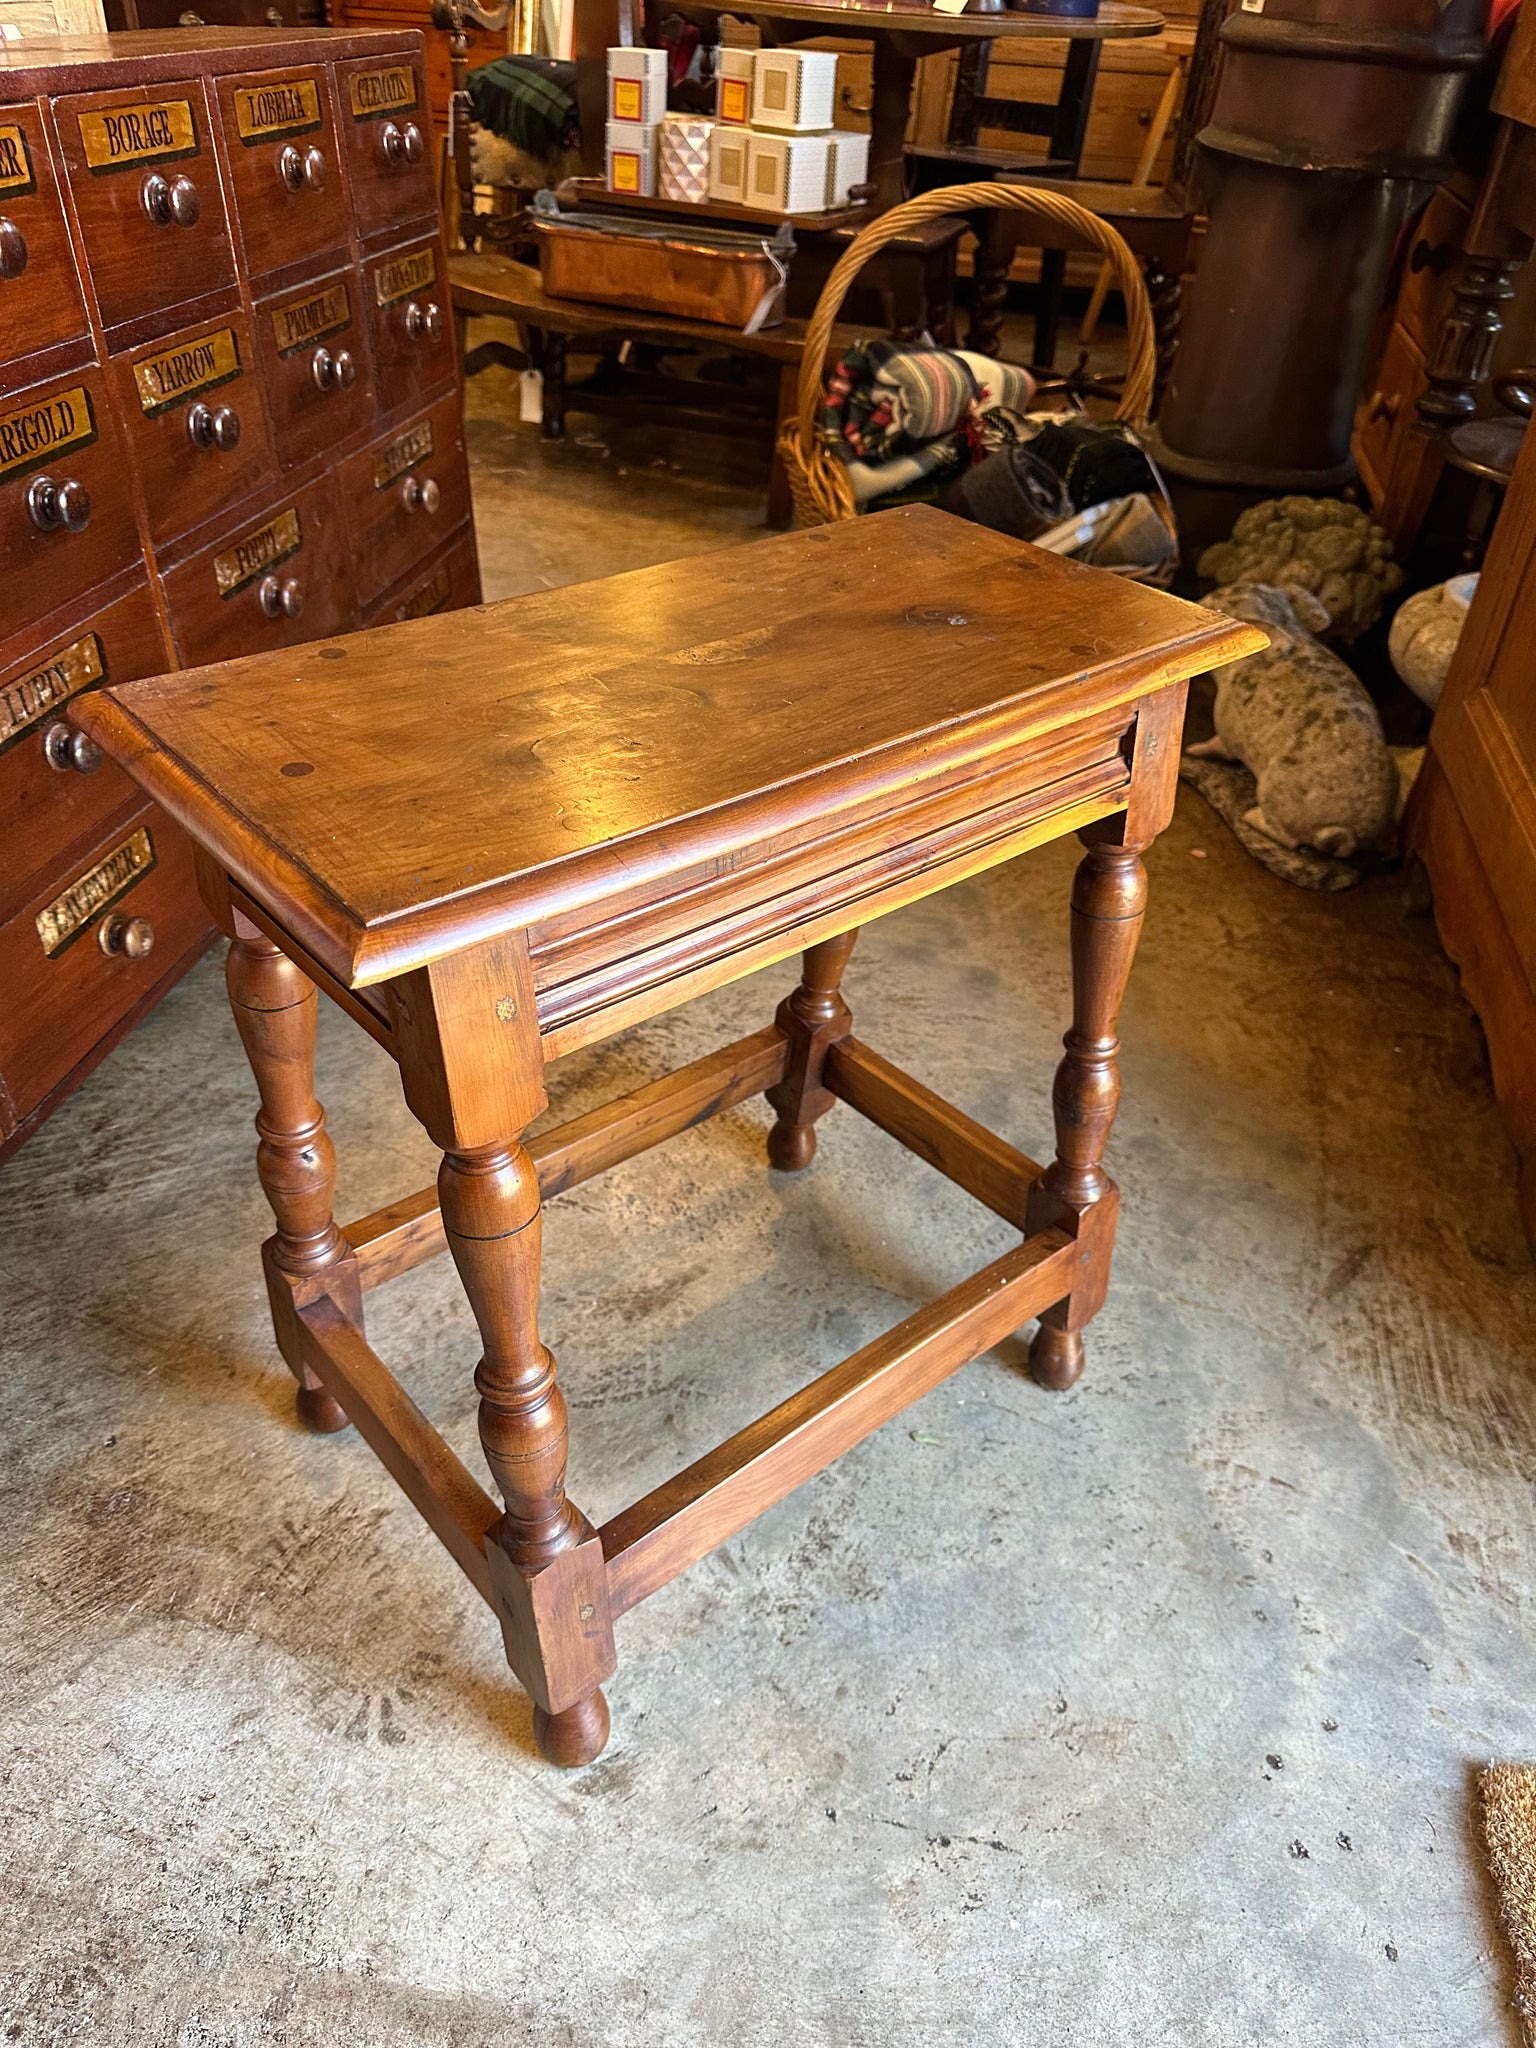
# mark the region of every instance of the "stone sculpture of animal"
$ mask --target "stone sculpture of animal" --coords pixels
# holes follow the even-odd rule
[[[1207,606],[1269,630],[1269,648],[1216,670],[1215,739],[1187,750],[1193,755],[1239,760],[1255,775],[1258,800],[1245,821],[1284,847],[1308,846],[1343,860],[1389,841],[1397,804],[1398,778],[1373,701],[1348,666],[1313,636],[1328,624],[1327,608],[1307,589],[1241,582],[1216,589],[1202,600]]]

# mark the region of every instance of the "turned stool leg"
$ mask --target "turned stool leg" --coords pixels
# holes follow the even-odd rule
[[[233,1013],[259,1092],[257,1171],[279,1228],[263,1249],[278,1347],[299,1382],[295,1408],[304,1427],[321,1434],[346,1428],[348,1418],[304,1360],[289,1280],[309,1280],[349,1257],[347,1244],[332,1216],[336,1157],[313,1086],[317,1001],[315,986],[278,947],[240,917],[226,962],[226,980]]]
[[[597,1538],[566,1495],[567,1417],[553,1358],[538,1338],[537,1311],[541,1239],[540,1200],[536,1169],[524,1146],[517,1143],[444,1157],[438,1184],[449,1247],[474,1312],[485,1350],[474,1379],[480,1396],[479,1427],[484,1454],[505,1503],[505,1514],[488,1541],[493,1577],[517,1612],[502,1610],[511,1660],[535,1697],[535,1734],[546,1758],[565,1766],[583,1765],[599,1755],[609,1736],[609,1714],[604,1694],[596,1685],[574,1699],[559,1637],[539,1620],[558,1621],[550,1596],[560,1591],[570,1566],[603,1574],[601,1554],[576,1555]],[[578,1588],[573,1610],[594,1638],[607,1626],[606,1603],[599,1622],[598,1601],[581,1598]],[[570,1667],[578,1674],[583,1660],[578,1654]]]
[[[840,993],[840,982],[857,935],[855,930],[808,948],[803,957],[802,979],[798,989],[779,1006],[775,1022],[788,1038],[791,1051],[783,1080],[765,1092],[778,1117],[767,1138],[770,1164],[782,1171],[799,1171],[810,1164],[816,1149],[815,1121],[831,1108],[836,1098],[821,1083],[827,1047],[851,1032],[852,1016]]]
[[[1116,1187],[1101,1165],[1120,1093],[1116,1023],[1145,910],[1146,878],[1139,844],[1122,845],[1102,835],[1104,826],[1080,834],[1088,850],[1075,875],[1071,907],[1073,1017],[1052,1091],[1057,1155],[1029,1196],[1027,1229],[1063,1228],[1076,1238],[1081,1255],[1073,1293],[1044,1312],[1029,1351],[1030,1370],[1040,1385],[1067,1388],[1080,1376],[1084,1362],[1083,1329],[1102,1304],[1107,1288],[1118,1200]]]

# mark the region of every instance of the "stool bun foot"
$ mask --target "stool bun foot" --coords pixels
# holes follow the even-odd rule
[[[1080,1333],[1041,1323],[1029,1345],[1028,1362],[1032,1377],[1043,1387],[1054,1390],[1063,1390],[1073,1385],[1081,1375],[1085,1361],[1084,1341]]]
[[[769,1163],[775,1169],[785,1172],[798,1172],[808,1167],[814,1158],[817,1145],[817,1135],[813,1125],[788,1123],[779,1120],[770,1129],[767,1145]]]
[[[594,1761],[605,1748],[610,1733],[610,1712],[603,1692],[598,1689],[577,1704],[557,1714],[551,1714],[536,1705],[534,1712],[534,1734],[541,1753],[551,1763],[564,1768],[580,1767]]]
[[[299,1422],[306,1431],[317,1435],[335,1433],[350,1427],[350,1418],[324,1387],[300,1384],[296,1390],[295,1407]]]

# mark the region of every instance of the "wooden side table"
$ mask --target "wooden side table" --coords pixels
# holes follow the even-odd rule
[[[260,1092],[258,1171],[278,1223],[263,1255],[279,1347],[299,1381],[298,1413],[316,1431],[355,1425],[500,1619],[510,1665],[532,1697],[543,1752],[564,1765],[591,1760],[606,1742],[616,1619],[945,1377],[1033,1317],[1035,1377],[1064,1387],[1082,1370],[1082,1331],[1105,1297],[1117,1202],[1102,1159],[1118,1096],[1115,1020],[1145,905],[1142,852],[1171,814],[1186,678],[1264,644],[1253,628],[919,507],[383,631],[104,689],[81,701],[77,718],[193,835],[208,903],[230,936],[230,997]],[[768,1157],[782,1171],[810,1164],[818,1120],[840,1100],[868,1117],[1020,1230],[1016,1246],[596,1529],[566,1495],[566,1407],[537,1325],[542,1201],[758,1092],[775,1108]],[[858,924],[1074,830],[1087,844],[1072,896],[1073,1018],[1055,1088],[1056,1157],[1043,1168],[886,1062],[855,1038],[840,983]],[[436,1186],[343,1228],[333,1218],[334,1155],[312,1084],[317,987],[397,1058],[407,1101],[444,1155]],[[524,1142],[545,1103],[545,1061],[800,950],[802,978],[766,1028],[623,1099]],[[480,1436],[504,1509],[476,1482],[366,1341],[363,1296],[447,1247],[480,1326]]]

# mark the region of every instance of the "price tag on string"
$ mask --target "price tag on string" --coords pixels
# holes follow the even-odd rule
[[[938,12],[950,15],[957,15],[965,11],[967,0],[932,0],[933,9]]]

